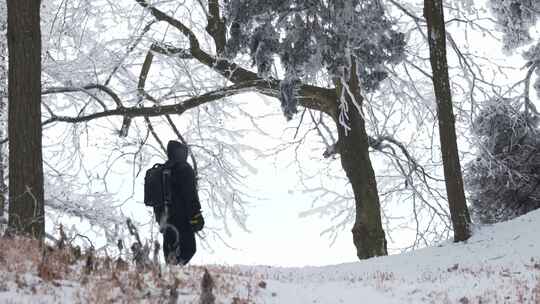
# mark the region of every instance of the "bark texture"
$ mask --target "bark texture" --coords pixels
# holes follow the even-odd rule
[[[6,127],[7,114],[6,110],[7,104],[7,98],[3,97],[8,95],[7,84],[8,86],[7,77],[8,73],[7,68],[8,61],[7,60],[7,55],[8,51],[6,31],[7,31],[7,5],[5,1],[1,1],[0,6],[0,96],[0,139],[5,138],[7,132]],[[0,219],[4,217],[5,205],[7,193],[7,186],[5,182],[5,174],[7,155],[6,144],[0,144]]]
[[[352,186],[355,199],[356,215],[354,225],[352,229],[353,240],[359,260],[377,256],[387,255],[387,243],[382,225],[379,199],[375,175],[369,156],[369,140],[361,110],[363,100],[356,71],[356,64],[352,58],[351,71],[347,75],[349,79],[342,79],[336,82],[337,97],[342,96],[348,104],[349,130],[336,121],[339,138],[339,149],[342,166]],[[347,86],[348,90],[343,86]]]
[[[440,139],[445,178],[446,188],[454,233],[454,242],[463,241],[468,239],[471,235],[470,226],[471,221],[464,193],[462,176],[455,131],[455,123],[449,79],[446,49],[446,33],[444,19],[442,0],[425,0],[424,5],[424,13],[428,27],[428,35],[430,50],[430,57],[433,74],[433,82],[437,103]]]
[[[10,171],[9,186],[9,227],[13,232],[28,234],[36,238],[41,238],[44,234],[43,166],[42,159],[41,94],[41,44],[40,21],[40,0],[8,0],[8,44],[9,56],[8,89],[9,93],[8,116],[9,150],[9,167]]]

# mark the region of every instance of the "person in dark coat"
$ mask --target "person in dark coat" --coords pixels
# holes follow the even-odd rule
[[[167,148],[167,152],[168,160],[166,164],[171,167],[171,204],[169,208],[169,213],[163,234],[163,248],[166,262],[172,264],[180,264],[184,265],[188,263],[196,252],[196,248],[195,231],[199,231],[204,223],[201,212],[201,207],[198,195],[194,170],[187,162],[188,150],[188,146],[176,141],[169,141]],[[156,210],[156,215],[158,222],[163,213],[163,208]]]

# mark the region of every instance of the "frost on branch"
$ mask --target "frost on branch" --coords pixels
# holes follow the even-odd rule
[[[523,56],[530,66],[534,65],[535,72],[537,77],[536,78],[534,82],[533,86],[536,91],[537,96],[540,98],[540,42],[539,42],[523,53]]]
[[[280,82],[280,96],[281,106],[284,114],[287,120],[291,120],[294,114],[298,113],[297,105],[298,103],[297,98],[298,86],[300,82],[297,78],[291,77],[287,77]]]
[[[235,23],[232,23],[229,29],[229,38],[227,41],[225,52],[226,57],[231,58],[233,58],[239,53],[241,45],[245,45],[246,38],[243,34],[243,32],[240,28],[240,24],[237,22],[233,22]]]
[[[540,14],[540,2],[536,0],[490,0],[489,5],[502,29],[504,35],[503,40],[505,50],[510,51],[516,48],[531,42],[530,28],[535,25]]]
[[[273,63],[273,55],[275,52],[278,43],[276,38],[277,34],[274,29],[270,24],[264,24],[264,25],[257,27],[254,32],[250,42],[250,53],[255,65],[257,66],[258,76],[264,78],[268,77],[271,68]]]
[[[503,41],[505,51],[509,52],[532,43],[533,41],[530,31],[537,23],[540,17],[540,1],[536,0],[490,0],[489,2],[491,9],[503,32]],[[524,60],[527,60],[529,67],[534,68],[538,77],[540,73],[539,69],[540,65],[540,44],[533,44],[528,50],[523,53]],[[537,76],[534,84],[538,96],[540,96],[540,80]]]
[[[474,4],[473,0],[458,0],[456,4],[457,4],[459,8],[460,8],[466,12],[471,14],[474,13]]]
[[[77,185],[66,179],[61,176],[52,176],[48,175],[45,180],[45,205],[48,212],[53,211],[59,214],[73,216],[87,221],[94,228],[99,228],[104,232],[108,242],[115,242],[119,236],[119,227],[123,227],[124,223],[124,217],[120,212],[119,208],[115,204],[115,200],[113,195],[108,193],[89,193],[85,192],[84,188]]]
[[[226,4],[225,12],[230,38],[227,46],[228,54],[236,55],[237,52],[248,51],[258,68],[259,74],[266,76],[275,56],[279,56],[285,75],[285,85],[290,84],[290,80],[295,78],[304,83],[311,81],[317,74],[326,73],[329,77],[340,76],[339,71],[343,68],[350,68],[351,57],[356,59],[361,84],[365,90],[376,90],[381,82],[387,77],[385,65],[398,63],[404,57],[405,38],[403,34],[395,30],[395,23],[388,17],[380,0],[345,0],[325,1],[285,0],[277,1],[255,0],[231,0]],[[293,99],[282,99],[286,104]],[[290,113],[284,113],[288,118]]]
[[[473,216],[482,223],[492,223],[511,219],[540,207],[540,140],[538,136],[538,118],[533,119],[529,118],[529,127],[527,126],[526,115],[518,106],[508,99],[500,99],[491,102],[484,107],[475,120],[473,132],[478,139],[478,147],[477,158],[468,164],[466,179],[470,194]]]

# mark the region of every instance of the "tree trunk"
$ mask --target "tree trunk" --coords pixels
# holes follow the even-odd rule
[[[9,67],[8,84],[9,96],[8,113],[9,151],[9,229],[15,232],[28,234],[40,239],[44,234],[43,170],[42,159],[41,98],[41,44],[40,21],[40,0],[8,0],[8,35]]]
[[[0,139],[4,139],[6,136],[6,122],[7,118],[6,108],[7,98],[6,98],[8,90],[7,89],[8,82],[7,81],[7,54],[8,50],[6,33],[7,27],[7,7],[5,1],[1,1],[0,4],[0,79]],[[0,144],[0,219],[4,218],[4,214],[7,191],[7,187],[5,183],[6,156],[5,153],[7,152],[6,147],[7,143]]]
[[[365,122],[360,111],[354,104],[351,94],[360,108],[363,101],[358,80],[355,62],[353,58],[348,80],[340,80],[336,81],[337,98],[343,95],[348,105],[347,113],[349,130],[336,121],[339,139],[339,149],[342,165],[352,186],[355,198],[356,212],[355,222],[352,231],[354,244],[357,249],[357,255],[359,259],[366,259],[371,257],[387,255],[387,245],[381,219],[380,206],[375,175],[369,156],[369,148],[368,137],[365,126]],[[343,81],[348,86],[349,90],[345,89]]]
[[[468,239],[471,235],[470,226],[471,221],[465,199],[462,176],[456,139],[455,126],[455,121],[453,111],[446,53],[446,33],[444,20],[442,0],[425,0],[424,5],[424,14],[427,22],[431,64],[433,72],[433,82],[437,103],[439,126],[440,139],[446,186],[446,188],[454,232],[454,242],[463,241]]]

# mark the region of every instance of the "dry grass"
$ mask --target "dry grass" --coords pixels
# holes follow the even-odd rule
[[[0,238],[0,294],[5,293],[14,294],[13,298],[0,300],[15,303],[41,302],[46,303],[168,303],[197,303],[201,289],[200,284],[204,271],[203,267],[191,266],[185,267],[173,266],[169,268],[156,266],[143,270],[139,269],[130,261],[130,257],[121,257],[113,259],[105,256],[94,256],[92,251],[81,254],[66,245],[61,249],[49,247],[31,239],[16,237],[14,238]],[[207,268],[215,283],[214,293],[217,299],[216,303],[253,303],[253,296],[263,287],[259,286],[261,281],[248,274],[241,273],[230,267],[211,266]],[[17,300],[21,295],[28,296],[36,295],[31,299]],[[66,298],[67,292],[71,298]],[[45,294],[49,297],[40,297]]]
[[[17,238],[0,238],[0,303],[197,303],[201,292],[201,279],[206,268],[212,277],[216,303],[237,304],[252,304],[264,294],[269,294],[268,281],[292,282],[300,279],[288,272],[282,274],[271,272],[265,275],[255,273],[251,270],[240,270],[234,267],[216,266],[162,267],[156,266],[141,270],[131,263],[131,256],[114,257],[96,256],[90,249],[82,254],[68,246],[58,249],[43,245],[33,239]],[[340,278],[352,285],[369,285],[384,293],[392,293],[400,289],[405,291],[404,296],[413,302],[474,304],[487,303],[513,303],[540,304],[540,261],[531,260],[517,268],[500,267],[486,264],[468,267],[457,264],[440,270],[407,277],[399,276],[391,272],[374,272]],[[470,288],[475,284],[482,288]],[[5,298],[6,293],[13,297]]]

